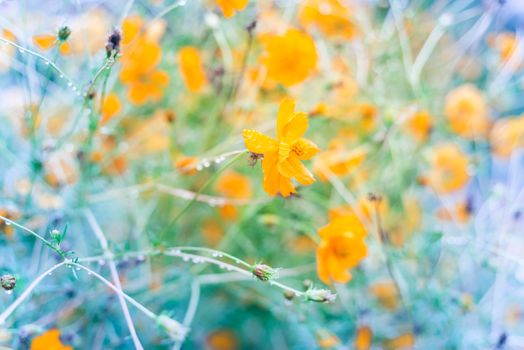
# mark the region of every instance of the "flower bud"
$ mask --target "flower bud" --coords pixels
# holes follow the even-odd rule
[[[267,265],[263,264],[255,264],[252,268],[252,274],[258,279],[262,281],[268,281],[275,277],[278,273],[278,270],[274,269]]]
[[[69,27],[65,26],[61,28],[60,28],[58,32],[58,40],[61,41],[65,41],[68,39],[71,34],[71,30]]]
[[[0,279],[0,283],[2,288],[7,291],[10,291],[14,289],[16,285],[16,280],[14,276],[10,274],[4,274]]]
[[[309,289],[305,294],[306,300],[325,303],[334,302],[336,298],[336,294],[332,293],[330,290],[324,289]]]
[[[294,299],[295,295],[295,293],[291,291],[287,290],[283,292],[283,294],[285,298],[286,299],[290,301]]]

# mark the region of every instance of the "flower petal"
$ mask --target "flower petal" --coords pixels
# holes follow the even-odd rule
[[[291,144],[295,141],[300,138],[304,135],[308,128],[308,119],[306,114],[302,112],[298,112],[293,114],[293,115],[285,127],[283,133],[283,140]]]
[[[247,130],[243,130],[243,135],[246,147],[250,151],[254,153],[265,154],[277,151],[278,145],[276,140],[257,131],[253,130],[245,129]]]
[[[42,34],[44,35],[37,35],[33,36],[33,41],[35,45],[41,49],[42,49],[46,50],[50,48],[57,42],[57,38],[56,35]]]
[[[268,194],[272,196],[276,195],[279,191],[279,181],[280,175],[277,167],[278,159],[276,155],[272,154],[267,154],[262,161],[262,166],[264,175],[263,182],[263,188]]]
[[[286,97],[281,101],[279,109],[277,116],[277,137],[281,140],[284,136],[284,131],[289,121],[290,121],[294,114],[295,102],[293,98]]]
[[[314,155],[318,153],[320,149],[319,148],[316,144],[304,138],[300,138],[292,145],[292,149],[295,154],[297,155],[300,160],[307,160],[311,159]]]
[[[292,178],[293,177],[297,179],[297,181],[306,186],[311,184],[316,181],[314,177],[311,173],[300,161],[296,155],[292,154],[283,162],[278,162],[278,169],[281,174],[286,177]]]

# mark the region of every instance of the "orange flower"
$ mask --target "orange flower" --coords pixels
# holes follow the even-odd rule
[[[524,147],[524,115],[514,118],[505,118],[496,121],[490,133],[490,139],[493,153],[500,157],[505,158],[509,157],[516,148]]]
[[[426,111],[417,111],[410,116],[406,123],[406,128],[407,132],[413,136],[417,141],[422,142],[428,138],[431,131],[433,127],[433,117]]]
[[[449,123],[452,131],[461,136],[471,139],[485,136],[488,130],[490,122],[488,115],[488,106],[481,92],[473,85],[468,84],[459,87],[449,92],[446,98],[444,113]]]
[[[203,237],[207,245],[213,247],[217,246],[220,242],[224,234],[223,228],[215,221],[211,219],[207,219],[209,220],[204,221],[201,228]]]
[[[307,115],[302,112],[295,112],[295,101],[290,98],[284,98],[280,105],[277,118],[277,140],[253,130],[244,130],[243,135],[246,147],[250,151],[257,154],[263,154],[262,166],[264,174],[263,185],[264,190],[270,195],[275,195],[278,193],[285,197],[296,192],[291,180],[293,177],[300,183],[305,186],[312,184],[315,180],[313,176],[309,171],[300,161],[311,159],[319,150],[317,146],[312,142],[302,137],[308,128],[308,122]]]
[[[389,310],[393,310],[397,308],[399,301],[397,291],[395,286],[393,282],[388,281],[386,282],[378,282],[371,286],[370,290],[371,294],[377,298],[380,304]]]
[[[329,37],[333,37],[345,39],[351,39],[357,35],[357,30],[351,18],[348,7],[344,5],[342,1],[338,0],[307,0],[302,2],[299,12],[298,17],[301,24],[306,27],[316,26],[323,34]]]
[[[512,56],[516,51],[518,47],[518,41],[515,34],[510,32],[503,32],[488,38],[488,44],[492,47],[499,52],[500,58],[502,61],[507,62]]]
[[[121,111],[122,106],[119,97],[114,93],[109,93],[104,99],[101,112],[102,116],[100,121],[101,125],[105,124]]]
[[[433,152],[431,161],[432,165],[430,174],[425,179],[428,185],[430,185],[437,193],[449,193],[457,190],[463,187],[468,181],[470,177],[468,171],[468,160],[466,156],[456,145],[451,144],[447,144],[437,147]]]
[[[210,350],[233,350],[238,348],[238,342],[233,332],[226,330],[217,330],[208,335],[207,340],[207,344]]]
[[[327,181],[330,175],[332,174],[336,176],[345,176],[355,169],[365,160],[366,154],[365,150],[356,150],[349,152],[346,151],[343,141],[339,139],[335,139],[330,144],[327,150],[319,154],[314,163],[313,167],[314,171],[318,176],[321,181]]]
[[[306,33],[296,29],[290,29],[283,35],[266,34],[260,37],[262,43],[265,48],[265,53],[261,59],[262,63],[266,66],[268,78],[278,82],[287,87],[300,83],[310,76],[316,67],[318,58],[317,53],[313,39]]]
[[[60,331],[57,329],[51,329],[34,338],[31,343],[30,350],[72,350],[73,348],[69,346],[62,344],[60,337]]]
[[[175,165],[176,168],[181,174],[186,175],[193,175],[197,173],[196,167],[199,162],[199,159],[195,157],[187,156],[181,156],[176,160]]]
[[[10,237],[14,234],[14,229],[13,225],[9,225],[5,220],[0,219],[0,233],[4,233],[6,236]],[[19,214],[15,211],[4,208],[0,208],[0,216],[2,216],[10,220],[16,220],[19,216]]]
[[[394,338],[386,341],[384,345],[387,350],[402,350],[413,349],[413,348],[415,344],[415,338],[413,334],[409,333],[406,333]]]
[[[318,346],[322,349],[331,349],[336,347],[340,345],[340,341],[338,337],[334,334],[324,329],[320,329],[317,333],[317,338]]]
[[[45,34],[37,35],[33,36],[33,43],[41,49],[46,50],[56,46],[57,46],[61,55],[67,55],[71,53],[71,46],[66,41],[71,33],[70,29],[67,27],[61,27],[57,34]]]
[[[182,76],[186,86],[191,92],[200,92],[205,86],[207,82],[207,78],[199,51],[195,47],[187,46],[182,48],[179,52],[179,66],[180,72]]]
[[[471,203],[467,201],[461,201],[455,204],[452,213],[446,208],[440,208],[437,212],[438,218],[445,220],[455,220],[461,223],[464,223],[468,221],[470,217],[472,212]]]
[[[353,213],[352,215],[338,216],[332,219],[330,223],[318,230],[321,240],[316,252],[317,260],[317,271],[320,279],[327,284],[333,281],[341,283],[347,283],[352,277],[348,270],[358,265],[363,258],[367,255],[367,247],[364,239],[367,234],[363,225]]]
[[[372,329],[367,326],[360,326],[357,330],[355,337],[354,346],[355,350],[369,350],[371,346],[373,335]]]
[[[218,192],[222,195],[232,198],[241,199],[246,199],[251,197],[251,188],[249,180],[247,177],[233,171],[228,171],[218,180],[217,185]],[[232,220],[237,218],[237,211],[235,206],[231,204],[226,204],[220,207],[219,212],[224,219],[228,219]]]
[[[247,5],[249,1],[250,0],[216,0],[217,6],[219,7],[225,18],[230,18],[234,16],[237,11],[242,11]]]
[[[166,71],[156,69],[162,57],[162,51],[158,42],[163,32],[161,28],[157,29],[154,23],[150,26],[151,30],[142,32],[143,23],[140,17],[130,17],[125,19],[122,26],[123,30],[123,54],[121,59],[122,67],[120,74],[120,79],[124,84],[128,86],[128,97],[131,103],[135,105],[141,105],[149,101],[155,102],[161,99],[169,82],[169,77]]]

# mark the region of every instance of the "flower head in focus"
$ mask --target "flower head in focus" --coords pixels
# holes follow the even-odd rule
[[[336,216],[325,226],[318,230],[321,240],[316,252],[317,258],[317,271],[320,279],[325,283],[330,283],[333,281],[340,283],[346,283],[350,281],[352,277],[348,270],[357,266],[360,262],[367,254],[367,247],[364,239],[367,233],[364,227],[355,214],[349,214],[348,215]]]
[[[263,154],[262,166],[264,174],[263,185],[264,190],[270,195],[275,195],[279,193],[286,198],[296,191],[290,179],[294,178],[300,183],[305,186],[312,184],[316,180],[311,173],[301,162],[301,160],[310,160],[320,149],[312,142],[302,137],[308,128],[308,122],[307,115],[302,112],[295,112],[295,101],[290,98],[285,98],[281,102],[277,118],[277,139],[272,138],[254,130],[244,130],[243,135],[246,147],[250,151],[257,154]]]
[[[290,29],[283,35],[266,34],[262,35],[260,39],[265,49],[265,53],[261,59],[267,70],[267,75],[269,79],[276,81],[287,87],[295,85],[302,82],[312,74],[317,65],[318,57],[314,41],[307,33],[296,29]]]

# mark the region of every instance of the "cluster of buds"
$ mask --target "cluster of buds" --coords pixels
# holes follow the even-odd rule
[[[6,291],[10,291],[14,289],[16,285],[16,280],[14,276],[10,274],[6,274],[0,277],[0,284],[2,288]]]
[[[175,320],[164,314],[160,315],[156,319],[158,327],[164,331],[172,340],[177,341],[182,341],[185,339],[188,329]]]
[[[251,271],[253,275],[254,276],[258,279],[265,282],[270,280],[274,278],[278,275],[278,269],[271,268],[270,266],[263,264],[255,264],[254,266],[253,264]]]
[[[328,303],[334,302],[336,298],[336,294],[327,289],[316,289],[310,288],[312,289],[309,289],[305,292],[305,296],[306,300],[315,302]]]

